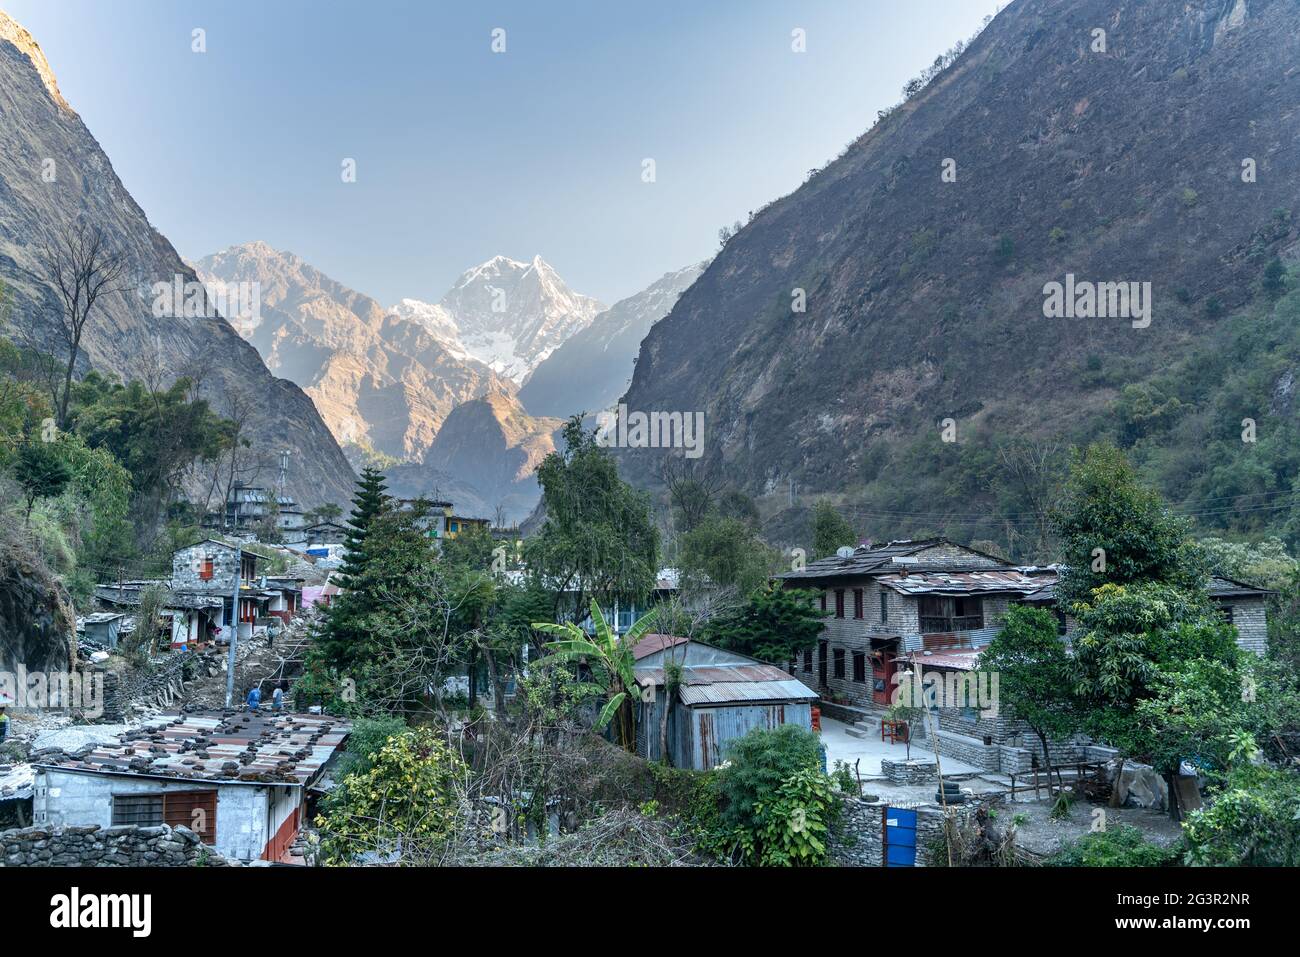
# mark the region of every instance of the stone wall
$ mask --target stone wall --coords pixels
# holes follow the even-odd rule
[[[887,805],[881,802],[869,802],[853,798],[844,798],[839,820],[832,826],[828,846],[830,864],[835,866],[858,867],[881,867],[884,855],[882,817]],[[936,805],[917,806],[917,835],[916,866],[933,866],[930,850],[933,843],[944,833],[944,813],[942,808]],[[963,816],[971,813],[969,808],[952,812]]]
[[[93,826],[49,828],[39,826],[0,832],[0,867],[125,866],[149,867],[212,866],[238,866],[211,848],[202,845],[197,834],[186,827],[159,826],[155,827],[121,826],[105,828]]]
[[[211,542],[200,542],[195,545],[176,551],[173,556],[171,588],[175,592],[210,594],[226,597],[232,594],[240,570],[236,560],[236,549]],[[212,560],[212,577],[206,580],[200,576],[206,558]]]
[[[937,762],[920,759],[897,761],[886,758],[881,758],[881,769],[886,779],[892,784],[904,786],[921,785],[938,782]]]
[[[1224,600],[1219,604],[1232,609],[1232,621],[1238,632],[1238,646],[1262,656],[1267,652],[1267,630],[1266,601],[1261,598],[1234,598]]]
[[[104,689],[103,715],[100,720],[105,723],[121,723],[131,716],[130,707],[134,702],[168,708],[181,697],[186,681],[201,673],[208,673],[207,663],[194,651],[175,651],[159,662],[155,662],[150,668],[110,669],[100,666],[97,670],[103,673]]]

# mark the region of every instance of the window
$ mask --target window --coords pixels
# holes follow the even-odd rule
[[[1068,627],[1066,611],[1058,606],[1055,610],[1055,615],[1057,623],[1057,629],[1058,635],[1063,636],[1067,633]]]
[[[861,683],[865,683],[865,654],[862,652],[854,652],[853,657],[853,681]]]
[[[184,826],[196,832],[205,844],[214,845],[216,841],[216,816],[217,790],[204,790],[150,794],[112,795],[111,800],[111,818],[113,826],[128,825],[151,826],[169,825],[173,827]]]
[[[983,628],[982,600],[978,597],[955,597],[925,596],[918,599],[918,608],[921,633],[942,633],[977,630]]]
[[[864,600],[863,589],[859,588],[853,589],[854,601],[854,618],[859,620],[864,618]]]
[[[203,557],[200,562],[199,579],[205,581],[211,580],[214,576],[214,565],[212,557]]]
[[[1234,620],[1234,611],[1233,606],[1224,604],[1220,608],[1220,613],[1224,621],[1229,624],[1233,624]]]
[[[888,603],[886,593],[882,586],[879,594],[880,616],[880,620],[883,624],[888,622]]]
[[[834,659],[834,677],[841,679],[845,677],[845,650],[841,648],[836,648],[833,653]]]
[[[157,826],[163,825],[163,801],[162,794],[156,795],[113,795],[112,800],[112,826],[126,825]]]
[[[841,619],[845,617],[845,593],[844,589],[835,589],[835,617]]]
[[[820,610],[824,615],[827,611],[827,597],[824,591],[820,596]]]
[[[811,647],[809,647],[804,650],[803,661],[803,670],[806,672],[811,673],[813,666],[813,652]]]

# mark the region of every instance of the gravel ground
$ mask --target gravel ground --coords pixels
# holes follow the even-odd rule
[[[1049,855],[1058,851],[1065,841],[1079,838],[1088,833],[1092,825],[1094,809],[1104,810],[1107,826],[1112,827],[1122,824],[1138,827],[1151,842],[1168,846],[1181,836],[1181,825],[1170,818],[1167,812],[1133,807],[1115,808],[1079,801],[1072,806],[1068,818],[1058,821],[1050,818],[1051,803],[1045,799],[1035,800],[1022,794],[1014,804],[1003,805],[998,812],[1003,815],[1025,815],[1027,820],[1017,825],[1017,844],[1035,854]]]

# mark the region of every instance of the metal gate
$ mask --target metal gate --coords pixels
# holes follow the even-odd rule
[[[890,807],[886,806],[882,811],[883,849],[883,867],[915,867],[916,857],[917,810]]]

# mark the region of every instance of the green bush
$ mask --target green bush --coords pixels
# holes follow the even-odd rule
[[[328,865],[349,865],[366,851],[386,855],[400,849],[404,863],[436,863],[437,855],[457,826],[458,784],[463,784],[468,772],[460,758],[438,735],[426,729],[417,729],[387,739],[364,772],[347,775],[317,823],[321,834],[321,861]]]
[[[793,725],[783,725],[773,729],[755,729],[733,742],[728,750],[729,760],[718,770],[718,790],[723,803],[721,822],[724,851],[730,851],[745,864],[768,866],[822,865],[827,857],[826,835],[840,804],[830,777],[820,770],[819,738],[810,731]]]
[[[1292,771],[1246,766],[1234,771],[1209,806],[1193,812],[1183,824],[1188,846],[1187,859],[1190,864],[1209,866],[1300,866],[1300,776]]]
[[[1047,861],[1048,866],[1073,867],[1147,867],[1170,866],[1177,862],[1179,855],[1178,847],[1166,848],[1147,841],[1139,829],[1130,825],[1120,825],[1103,832],[1092,833],[1068,843]]]
[[[377,754],[390,739],[404,734],[408,729],[404,719],[388,716],[374,718],[361,718],[354,721],[345,752],[340,761],[342,775],[358,774],[363,776],[373,765]]]
[[[757,822],[755,805],[772,800],[783,784],[797,772],[809,768],[818,768],[820,764],[819,739],[811,731],[789,724],[772,729],[754,729],[731,743],[726,752],[728,760],[720,771],[720,790],[725,805],[724,818],[728,826],[753,829]]]

